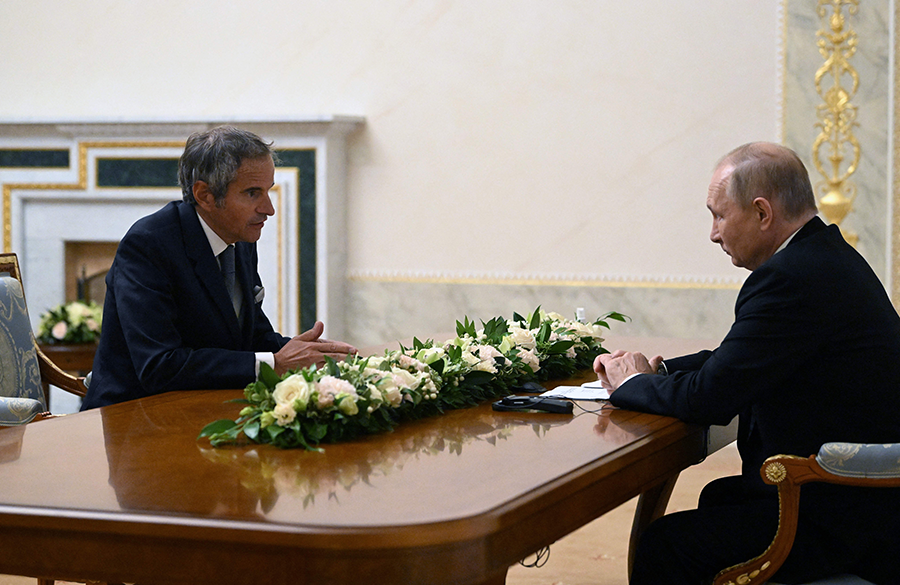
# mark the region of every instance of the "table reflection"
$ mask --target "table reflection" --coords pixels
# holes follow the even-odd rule
[[[17,460],[21,454],[22,442],[25,430],[25,425],[13,427],[0,427],[0,464]]]
[[[123,509],[145,511],[169,512],[173,511],[221,517],[264,517],[254,512],[260,502],[260,494],[236,482],[223,479],[216,466],[201,457],[191,456],[192,451],[174,443],[184,439],[185,429],[196,427],[196,422],[189,413],[177,408],[147,410],[142,403],[136,402],[126,416],[100,408],[109,472],[109,483],[113,488],[119,504]],[[155,445],[155,450],[148,450],[148,445]],[[177,494],[177,505],[173,498],[173,494]]]
[[[271,511],[280,494],[301,501],[305,508],[315,503],[317,498],[339,501],[341,495],[361,486],[373,487],[376,478],[387,477],[403,469],[412,461],[425,457],[461,455],[475,444],[495,446],[508,440],[514,433],[531,431],[536,437],[544,437],[552,428],[569,424],[573,417],[566,415],[548,415],[521,413],[496,413],[485,407],[446,413],[440,417],[440,425],[433,419],[406,423],[394,432],[341,444],[323,445],[320,452],[304,452],[277,449],[267,445],[255,445],[213,448],[203,442],[198,442],[198,450],[206,461],[225,467],[235,473],[243,486],[258,496],[266,512]]]

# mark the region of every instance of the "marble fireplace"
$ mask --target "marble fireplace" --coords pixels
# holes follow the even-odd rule
[[[21,265],[32,322],[35,327],[41,313],[49,307],[77,298],[77,278],[101,274],[109,266],[118,241],[135,220],[182,196],[177,186],[177,162],[188,134],[224,123],[246,128],[275,143],[280,159],[271,196],[277,213],[268,223],[259,242],[260,273],[267,290],[264,308],[277,329],[288,335],[299,333],[320,318],[328,325],[327,336],[339,338],[343,336],[346,268],[345,212],[346,137],[364,123],[361,117],[332,117],[286,121],[227,121],[124,123],[96,122],[52,123],[0,123],[0,245],[0,250],[17,252]],[[91,287],[92,297],[102,293],[102,286]]]

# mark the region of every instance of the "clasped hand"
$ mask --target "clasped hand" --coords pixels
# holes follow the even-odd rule
[[[346,343],[338,341],[332,341],[320,338],[324,330],[323,322],[316,322],[311,329],[293,338],[275,354],[275,371],[278,375],[282,375],[289,370],[299,369],[313,365],[321,365],[325,363],[326,356],[338,360],[346,358],[348,354],[359,353],[356,348]]]
[[[638,352],[627,352],[619,349],[614,352],[598,356],[594,361],[593,368],[605,388],[611,393],[615,390],[627,379],[632,375],[641,373],[648,374],[656,374],[659,366],[663,359],[660,355],[649,360],[642,354]]]

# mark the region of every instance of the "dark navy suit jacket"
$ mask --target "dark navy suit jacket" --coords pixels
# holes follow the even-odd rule
[[[775,498],[774,490],[761,482],[760,468],[767,457],[781,453],[809,457],[825,442],[838,441],[869,443],[900,443],[900,319],[878,278],[857,251],[844,241],[837,226],[827,226],[817,217],[809,221],[783,249],[749,275],[737,297],[734,325],[717,349],[665,361],[669,376],[639,375],[620,386],[610,397],[615,406],[667,415],[702,424],[727,424],[736,414],[740,416],[738,444],[743,464],[743,482],[748,494]],[[879,534],[879,525],[889,522],[891,538],[900,539],[896,526],[900,512],[900,492],[892,489],[867,490],[864,495],[851,488],[810,484],[803,487],[802,517],[858,546],[866,533]]]
[[[194,208],[182,202],[171,202],[160,210],[136,222],[121,241],[106,280],[107,288],[101,337],[96,355],[89,389],[82,410],[174,390],[230,388],[242,388],[255,379],[255,352],[277,352],[289,339],[275,332],[255,298],[255,293],[262,284],[258,275],[256,244],[238,242],[235,247],[236,272],[243,294],[242,326],[235,314],[218,265]]]

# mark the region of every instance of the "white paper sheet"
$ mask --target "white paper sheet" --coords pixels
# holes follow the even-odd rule
[[[540,395],[542,396],[556,398],[564,398],[574,400],[605,400],[609,398],[609,394],[599,381],[592,381],[579,386],[559,386]]]

